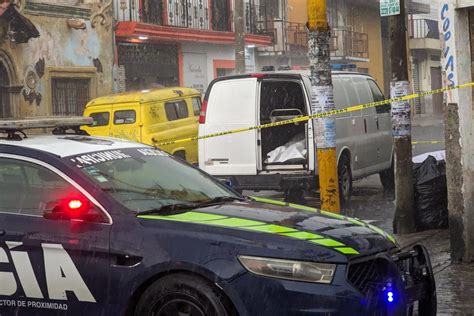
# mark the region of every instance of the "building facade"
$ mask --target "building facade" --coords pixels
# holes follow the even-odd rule
[[[438,24],[438,0],[417,0],[421,3],[425,4],[429,9],[429,13],[409,15],[408,20],[409,44],[412,69],[412,83],[414,92],[428,91],[441,88],[442,84],[441,71],[441,47],[440,34]],[[428,96],[414,100],[414,116],[441,116],[443,113],[443,97],[439,93],[438,95]]]
[[[115,6],[115,16],[118,23],[116,28],[117,52],[117,61],[124,78],[125,84],[119,90],[145,89],[158,85],[170,86],[179,85],[195,88],[203,92],[214,78],[233,73],[235,66],[235,51],[234,47],[235,37],[233,22],[233,1],[229,0],[114,0]],[[246,53],[248,70],[253,72],[252,63],[255,59],[254,54],[254,49],[272,44],[273,37],[251,27],[251,17],[254,13],[249,11],[256,0],[248,0],[245,4],[245,17],[246,29],[245,42],[247,46]]]
[[[333,0],[327,2],[328,20],[331,30],[331,61],[335,69],[348,70],[354,70],[371,74],[382,87],[384,83],[383,58],[381,22],[378,3],[374,1],[350,0]],[[308,36],[306,25],[307,19],[307,5],[305,0],[287,0],[287,5],[282,5],[284,20],[279,24],[280,30],[276,31],[276,43],[272,48],[259,49],[258,56],[261,64],[272,64],[277,66],[288,65],[294,68],[307,66]]]
[[[91,98],[111,92],[113,84],[112,69],[114,58],[113,44],[112,5],[111,1],[71,0],[0,0],[0,117],[21,117],[55,115],[81,115],[85,105]]]

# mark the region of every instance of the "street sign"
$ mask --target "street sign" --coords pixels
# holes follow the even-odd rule
[[[380,14],[382,17],[389,16],[399,15],[400,13],[400,0],[380,0]]]

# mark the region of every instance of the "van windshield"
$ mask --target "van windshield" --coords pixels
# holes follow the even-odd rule
[[[238,196],[222,184],[200,171],[163,152],[152,148],[138,148],[102,151],[71,157],[64,158],[96,183],[105,191],[112,195],[118,202],[133,212],[140,213],[175,205],[191,205],[201,203],[219,198],[238,198]]]

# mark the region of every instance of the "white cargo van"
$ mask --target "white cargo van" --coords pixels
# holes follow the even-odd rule
[[[318,174],[313,121],[303,123],[287,125],[212,138],[199,141],[199,160],[200,168],[217,177],[230,182],[235,190],[268,190],[285,191],[288,195],[317,188]],[[210,85],[205,96],[200,119],[199,136],[303,116],[310,114],[311,86],[308,72],[270,72],[226,77],[214,80]],[[380,172],[383,185],[387,188],[393,185],[393,145],[391,134],[390,105],[337,115],[336,120],[339,182],[342,202],[349,201],[352,191],[352,181]],[[355,105],[384,100],[383,95],[373,78],[364,74],[340,72],[333,72],[334,95],[336,107],[340,109]]]

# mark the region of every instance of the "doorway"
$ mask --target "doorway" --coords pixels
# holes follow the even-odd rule
[[[6,118],[11,116],[11,95],[10,91],[11,81],[5,64],[0,60],[0,118]]]
[[[439,67],[431,67],[431,89],[434,90],[442,88],[442,81],[441,68]],[[433,113],[436,114],[442,114],[443,112],[443,94],[439,93],[433,95],[432,99]]]

